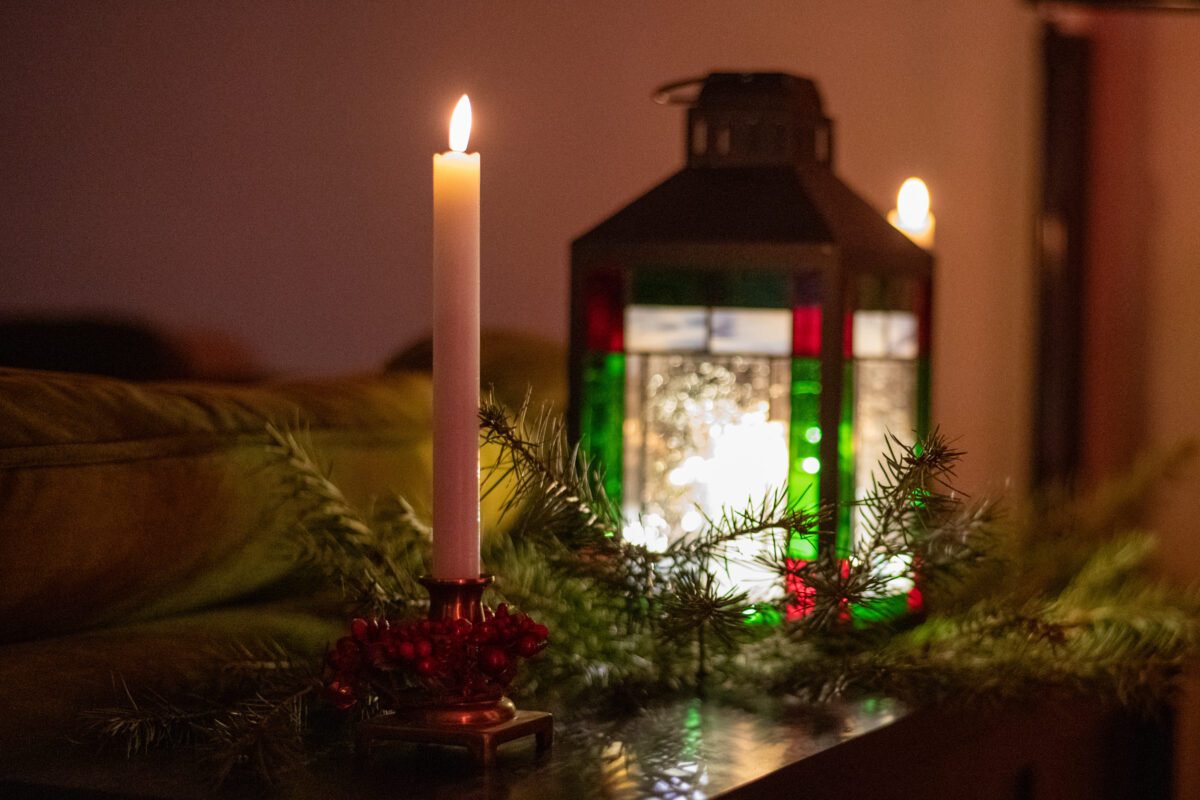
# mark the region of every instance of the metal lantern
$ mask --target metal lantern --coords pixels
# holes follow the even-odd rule
[[[813,80],[779,73],[719,74],[663,88],[669,100],[690,84],[701,88],[687,103],[686,167],[573,242],[571,273],[571,426],[582,447],[605,470],[605,489],[624,511],[626,537],[656,549],[698,528],[709,514],[785,486],[792,507],[810,509],[864,496],[889,433],[909,442],[928,429],[931,258],[839,180],[832,170],[832,130]],[[822,546],[846,554],[862,524],[860,513],[842,504],[834,535],[794,531],[786,557],[799,562],[814,559]],[[894,593],[878,602],[871,613],[900,612],[920,599],[908,576],[912,565],[895,565]],[[736,573],[729,579],[747,589],[756,576]]]

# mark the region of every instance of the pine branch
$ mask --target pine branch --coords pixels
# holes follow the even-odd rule
[[[81,713],[80,718],[85,733],[94,738],[119,744],[123,749],[127,758],[161,748],[176,747],[194,743],[204,730],[220,712],[219,705],[200,702],[187,706],[156,692],[143,691],[139,703],[123,678],[114,675],[114,690],[119,680],[123,703],[113,706],[88,709]]]
[[[103,742],[119,744],[128,757],[160,748],[197,747],[212,764],[218,784],[224,782],[235,769],[249,769],[266,783],[273,783],[306,760],[305,732],[308,705],[322,687],[320,661],[315,656],[295,653],[275,641],[252,644],[239,643],[209,651],[209,670],[186,692],[170,696],[152,689],[131,690],[123,678],[114,678],[114,690],[119,680],[118,703],[110,707],[85,710],[80,717],[86,734]]]
[[[691,567],[676,573],[663,600],[663,618],[660,627],[664,635],[675,640],[693,638],[700,632],[711,633],[719,644],[728,650],[733,649],[740,639],[744,639],[747,633],[743,614],[749,603],[746,593],[733,589],[721,591],[714,575]]]
[[[562,420],[544,408],[530,420],[528,399],[513,416],[492,397],[482,403],[479,415],[485,442],[499,447],[501,455],[484,475],[485,495],[509,483],[503,507],[507,514],[522,513],[519,532],[535,536],[538,530],[553,530],[579,543],[603,547],[620,535],[620,513],[605,494],[599,472],[579,449],[568,445]]]
[[[789,507],[787,488],[779,488],[741,508],[723,508],[716,519],[697,507],[703,523],[695,534],[681,536],[669,545],[665,554],[668,559],[676,561],[703,561],[713,558],[727,557],[729,544],[752,539],[770,547],[773,552],[781,552],[781,545],[792,533],[813,531],[830,516],[829,508],[815,513]]]
[[[525,689],[560,694],[571,709],[635,709],[696,683],[824,701],[860,693],[883,694],[916,702],[996,702],[1040,691],[1079,691],[1129,705],[1155,703],[1170,695],[1177,672],[1200,648],[1200,592],[1184,592],[1148,577],[1151,539],[1125,532],[1135,492],[1155,485],[1150,467],[1093,504],[1065,499],[1040,515],[1006,517],[989,500],[969,501],[952,487],[959,452],[937,431],[915,446],[891,437],[869,494],[857,505],[863,524],[848,553],[825,548],[811,561],[788,559],[789,538],[815,533],[830,520],[832,508],[810,513],[791,507],[784,490],[702,519],[701,528],[657,553],[623,540],[621,511],[605,496],[599,472],[566,440],[561,420],[544,412],[530,419],[527,401],[513,417],[491,399],[480,410],[483,439],[501,455],[485,472],[485,493],[500,493],[508,530],[485,538],[483,560],[500,578],[493,591],[547,622],[554,645],[534,662]],[[133,754],[158,746],[206,747],[220,776],[249,767],[269,782],[302,764],[311,751],[309,709],[321,686],[321,662],[267,641],[214,653],[212,676],[180,697],[128,689],[115,706],[84,715],[91,732]],[[417,583],[431,534],[402,497],[384,498],[363,515],[349,503],[301,436],[271,425],[267,433],[297,520],[292,534],[302,560],[371,611],[390,614],[425,600]],[[804,586],[805,615],[779,628],[746,627],[747,593],[718,582],[720,570],[747,558],[772,567],[782,583]],[[928,618],[862,624],[851,613],[896,593],[895,582],[915,570],[928,601]],[[798,600],[794,596],[778,600],[779,611]]]
[[[303,737],[308,702],[320,687],[320,683],[310,683],[297,689],[275,695],[259,693],[239,702],[226,712],[214,719],[209,747],[218,785],[223,784],[237,767],[249,767],[267,784],[275,784],[282,777],[302,767],[307,760]]]
[[[423,594],[415,581],[412,555],[429,537],[428,529],[418,522],[407,503],[400,500],[383,520],[391,533],[404,533],[388,543],[349,502],[295,433],[268,423],[266,430],[272,444],[268,449],[280,467],[297,516],[291,530],[299,561],[314,567],[360,607],[377,615],[423,602]],[[403,561],[397,559],[398,547],[402,551]]]

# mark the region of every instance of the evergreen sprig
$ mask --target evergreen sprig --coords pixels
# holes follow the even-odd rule
[[[782,490],[711,516],[702,513],[702,526],[657,552],[623,539],[621,511],[603,490],[603,474],[566,437],[561,418],[523,406],[511,413],[491,399],[479,410],[484,443],[496,456],[484,470],[483,492],[501,497],[502,525],[483,538],[484,567],[499,576],[493,592],[546,622],[553,644],[532,665],[522,690],[560,699],[575,713],[643,708],[658,698],[700,688],[735,698],[751,693],[823,701],[854,694],[884,694],[916,703],[998,702],[1042,691],[1083,691],[1109,702],[1148,706],[1170,697],[1176,673],[1200,646],[1200,595],[1148,578],[1153,539],[1130,529],[1138,501],[1179,458],[1143,463],[1129,480],[1110,484],[1091,496],[1057,494],[1028,511],[1004,515],[992,501],[967,499],[952,486],[960,452],[937,431],[914,445],[891,437],[869,493],[850,510],[860,519],[858,539],[838,550],[831,527],[835,509],[798,509]],[[321,660],[274,644],[254,644],[213,655],[210,677],[180,694],[121,686],[117,705],[85,715],[92,733],[135,754],[157,747],[199,746],[211,755],[219,779],[248,766],[270,781],[303,763],[313,751],[313,703],[321,686]],[[416,580],[427,560],[431,532],[401,497],[384,498],[363,514],[347,500],[300,431],[267,426],[272,462],[281,476],[295,555],[346,600],[347,612],[416,615],[425,600]],[[804,597],[780,593],[772,602],[783,624],[750,628],[744,622],[751,600],[717,578],[728,566],[747,559],[772,566],[781,585],[804,585]],[[898,566],[918,573],[927,615],[898,621],[852,622],[852,611],[894,593]],[[786,546],[793,536],[814,534],[827,543],[813,561],[789,559]]]
[[[166,748],[194,746],[211,767],[215,782],[222,783],[236,770],[245,769],[271,784],[302,767],[312,755],[305,746],[306,720],[312,702],[322,688],[320,666],[310,655],[297,653],[274,641],[254,644],[238,643],[208,651],[207,666],[185,691],[168,694],[153,688],[130,688],[124,679],[114,679],[115,704],[111,706],[86,710],[81,719],[85,732],[103,741],[117,743],[128,756]]]
[[[354,602],[366,614],[387,615],[423,603],[424,594],[414,577],[421,573],[421,557],[430,540],[430,530],[418,520],[410,505],[403,498],[391,497],[378,504],[370,520],[352,506],[305,443],[302,434],[267,423],[266,431],[270,441],[267,452],[275,458],[295,521],[289,528],[298,561],[316,569]]]

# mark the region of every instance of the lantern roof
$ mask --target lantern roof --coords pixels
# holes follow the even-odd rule
[[[929,272],[933,258],[889,223],[879,212],[841,181],[832,170],[828,119],[823,116],[819,94],[812,80],[775,73],[750,73],[742,77],[718,72],[706,78],[689,111],[688,165],[575,240],[576,246],[628,243],[685,244],[793,243],[805,246],[827,246],[837,251],[841,262],[871,271]]]
[[[832,235],[825,219],[802,186],[798,171],[786,168],[750,167],[744,168],[710,169],[687,168],[678,172],[601,223],[581,238],[630,241],[769,241],[832,242]]]
[[[735,168],[684,168],[575,240],[576,246],[628,243],[687,244],[713,244],[768,243],[834,247],[843,261],[883,272],[922,272],[931,269],[932,257],[900,232],[823,165],[811,165],[805,168],[773,167]]]

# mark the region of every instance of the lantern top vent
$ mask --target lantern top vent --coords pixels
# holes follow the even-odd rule
[[[820,94],[814,82],[808,78],[782,73],[757,72],[753,73],[711,73],[705,78],[678,82],[662,87],[656,96],[663,102],[688,103],[686,146],[687,166],[705,168],[766,166],[802,166],[815,163],[829,165],[832,159],[831,121],[824,114]],[[685,98],[679,92],[687,86],[701,87],[691,98]]]

